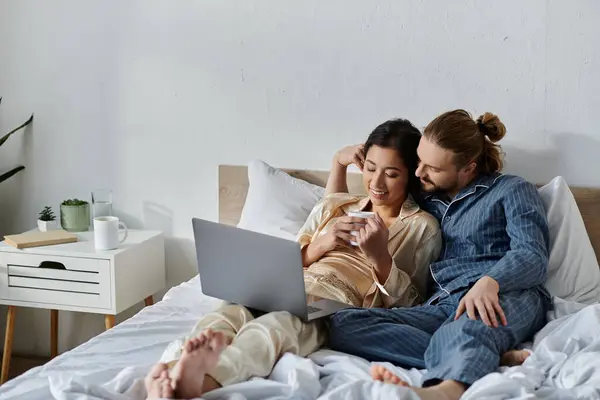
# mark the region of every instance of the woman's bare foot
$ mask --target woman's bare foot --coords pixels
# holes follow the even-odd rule
[[[530,352],[526,350],[510,350],[502,355],[500,362],[500,366],[508,366],[510,367],[515,366],[522,365],[526,359],[530,356]]]
[[[190,399],[202,396],[207,390],[204,384],[206,373],[214,367],[217,363],[221,352],[226,345],[226,338],[221,332],[214,332],[209,329],[203,332],[197,337],[191,339],[185,344],[182,356],[171,372],[171,381],[176,394],[178,398]]]
[[[371,375],[374,380],[378,380],[387,383],[410,388],[413,391],[418,395],[421,400],[458,400],[466,390],[466,387],[462,383],[448,380],[444,381],[437,385],[425,388],[419,388],[411,386],[386,368],[382,366],[375,365],[371,369]]]
[[[167,364],[159,363],[154,366],[145,379],[145,385],[147,393],[147,400],[161,399],[165,398],[169,399],[173,398],[173,390],[171,386],[171,381],[169,377]]]

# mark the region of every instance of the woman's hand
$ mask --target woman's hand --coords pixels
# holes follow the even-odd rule
[[[303,257],[303,265],[306,267],[315,262],[328,252],[333,250],[339,245],[343,245],[348,246],[350,242],[356,239],[350,232],[354,231],[358,232],[363,226],[365,222],[363,218],[355,217],[345,216],[338,219],[327,232],[319,236],[305,248],[305,254]]]
[[[376,212],[374,216],[365,219],[366,225],[360,229],[356,238],[356,242],[367,258],[371,262],[375,269],[380,282],[385,282],[389,274],[392,264],[392,259],[389,253],[388,247],[389,235],[389,231],[385,223]]]
[[[362,172],[364,165],[365,158],[364,149],[364,144],[354,145],[345,147],[337,152],[335,156],[335,160],[343,167],[347,167],[351,164],[355,164]]]

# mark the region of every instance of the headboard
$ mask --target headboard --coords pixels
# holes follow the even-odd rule
[[[249,186],[246,166],[219,165],[219,222],[235,226],[239,220]],[[575,198],[597,257],[600,264],[600,189],[570,187]],[[284,171],[295,177],[321,186],[325,186],[329,172],[325,171],[297,170],[285,170]],[[348,187],[350,192],[358,194],[364,193],[361,175],[357,173],[348,173]]]

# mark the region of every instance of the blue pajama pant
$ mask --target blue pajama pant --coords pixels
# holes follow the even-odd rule
[[[456,310],[464,292],[451,295],[432,305],[425,305],[408,308],[381,309],[348,309],[337,312],[330,320],[330,348],[359,356],[371,361],[385,361],[407,368],[427,369],[423,386],[435,384],[442,380],[454,380],[470,385],[480,378],[498,369],[501,355],[506,351],[531,338],[546,323],[547,300],[537,289],[504,293],[499,296],[500,303],[509,324],[496,328],[487,326],[480,320],[470,320],[465,312],[458,320],[454,321]]]

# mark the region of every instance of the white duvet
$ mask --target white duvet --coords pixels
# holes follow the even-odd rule
[[[200,316],[218,305],[219,301],[200,295],[196,278],[191,281],[171,290],[163,301],[143,310],[138,315],[41,367],[35,369],[0,387],[0,399],[47,399],[52,396],[58,399],[144,399],[145,395],[142,379],[170,341],[186,334]],[[503,369],[476,382],[462,398],[471,399],[600,399],[600,304],[586,306],[557,300],[555,312],[550,316],[553,320],[537,335],[533,344],[533,354],[522,366]],[[415,395],[407,389],[372,381],[369,376],[370,363],[362,359],[327,350],[321,350],[306,358],[287,354],[278,362],[269,379],[258,379],[221,389],[203,397],[207,399],[255,400],[280,399],[417,399]],[[422,371],[398,369],[386,364],[415,386],[421,383]]]

